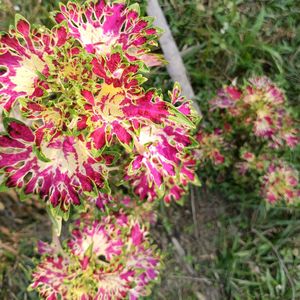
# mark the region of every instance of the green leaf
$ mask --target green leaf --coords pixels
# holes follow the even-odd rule
[[[260,12],[256,19],[256,21],[251,29],[251,32],[253,35],[257,35],[258,31],[259,32],[263,25],[265,17],[265,11],[264,7],[262,7]]]
[[[270,55],[274,61],[280,73],[283,73],[283,67],[282,69],[283,64],[283,60],[280,54],[270,46],[265,44],[261,46],[262,50],[270,54]]]
[[[6,131],[8,132],[8,127],[11,122],[15,122],[23,125],[26,126],[24,123],[17,119],[8,117],[4,117],[2,121],[3,123],[3,125]]]
[[[44,162],[51,162],[51,160],[46,157],[36,145],[33,145],[33,151],[39,160],[43,161]]]
[[[19,14],[16,14],[15,17],[15,27],[16,27],[19,21],[22,20],[23,20],[28,23],[28,20],[27,22],[26,18]]]
[[[171,113],[175,114],[174,115],[170,115],[169,118],[169,119],[175,123],[178,123],[182,125],[185,125],[193,129],[197,128],[196,127],[196,125],[181,113],[175,108],[173,106],[171,109]]]
[[[127,9],[128,11],[133,10],[137,12],[139,16],[140,14],[140,7],[138,3],[133,3],[135,4],[131,4],[130,7],[129,5]]]
[[[0,185],[0,192],[6,192],[10,189],[6,186],[5,182],[2,182]]]
[[[266,274],[266,281],[269,291],[271,298],[274,299],[275,297],[275,293],[273,284],[274,280],[274,279],[271,274],[269,269],[268,267]]]
[[[84,256],[86,256],[90,258],[92,257],[93,253],[94,242],[92,242],[86,250],[84,254]]]

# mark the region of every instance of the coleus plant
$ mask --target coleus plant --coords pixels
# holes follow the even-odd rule
[[[33,282],[30,288],[37,289],[45,299],[57,299],[59,295],[64,299],[129,299],[134,300],[150,294],[150,285],[158,276],[161,262],[159,253],[149,243],[147,230],[138,223],[135,219],[121,212],[95,221],[89,214],[82,215],[80,220],[75,221],[71,235],[64,248],[57,247],[41,242],[38,246],[39,252],[43,257],[33,274]]]
[[[155,203],[161,199],[167,204],[173,201],[180,203],[191,182],[197,183],[193,150],[197,143],[193,137],[199,119],[190,102],[182,96],[180,87],[177,83],[166,101],[159,90],[153,89],[145,90],[143,86],[149,67],[161,64],[163,60],[161,56],[150,52],[157,43],[157,38],[161,31],[153,25],[153,18],[140,16],[138,5],[127,6],[125,1],[88,0],[81,4],[70,2],[66,5],[60,5],[60,10],[52,15],[56,24],[51,30],[41,26],[32,26],[22,16],[17,16],[15,26],[0,36],[0,100],[1,118],[0,151],[0,179],[3,187],[16,188],[22,196],[36,195],[45,203],[54,227],[52,245],[41,244],[40,252],[43,257],[35,272],[33,285],[44,299],[135,299],[148,294],[148,284],[157,278],[161,263],[147,236],[147,224],[139,225],[140,220],[154,222]],[[72,239],[64,247],[56,236],[60,234],[62,219],[67,220],[71,212],[78,213],[89,211],[89,217],[72,234]]]
[[[300,190],[297,171],[285,160],[285,153],[294,149],[299,145],[299,131],[296,123],[291,114],[283,91],[266,77],[251,78],[243,87],[233,85],[223,88],[209,103],[206,122],[202,124],[197,136],[199,147],[196,151],[196,155],[205,167],[202,174],[210,184],[217,183],[220,187],[224,183],[225,190],[231,182],[231,194],[233,194],[233,186],[238,188],[237,197],[241,196],[241,191],[248,191],[256,197],[265,199],[267,204],[273,204],[284,203],[290,205],[298,204],[300,200]]]

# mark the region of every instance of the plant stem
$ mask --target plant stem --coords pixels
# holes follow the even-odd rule
[[[58,252],[63,252],[63,251],[59,237],[59,235],[57,231],[56,227],[53,223],[52,225],[52,243],[54,247],[55,247]]]

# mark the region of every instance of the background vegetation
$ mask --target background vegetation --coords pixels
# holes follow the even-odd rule
[[[219,299],[265,300],[300,299],[300,209],[274,208],[266,211],[263,203],[253,202],[249,194],[237,194],[234,200],[225,199],[218,194],[218,190],[208,191],[204,185],[202,188],[193,188],[183,207],[177,206],[166,208],[162,205],[158,218],[158,224],[152,229],[157,241],[167,254],[165,261],[166,267],[161,284],[157,286],[149,299],[206,299],[210,300]],[[290,0],[258,1],[234,0],[161,0],[161,4],[183,57],[200,105],[205,112],[207,102],[221,86],[236,80],[241,81],[253,75],[266,74],[286,91],[294,115],[299,121],[300,109],[300,6],[298,1]],[[37,201],[29,200],[22,204],[14,193],[1,195],[0,201],[0,299],[37,299],[36,295],[26,291],[33,262],[34,247],[38,239],[49,240],[47,219]],[[0,0],[0,30],[6,30],[13,23],[15,13],[20,13],[31,21],[49,26],[48,12],[58,7],[58,0]],[[149,83],[165,90],[172,85],[165,68],[157,68],[152,71]],[[299,166],[300,149],[295,153],[291,153],[295,164]],[[145,11],[146,0],[139,1]]]

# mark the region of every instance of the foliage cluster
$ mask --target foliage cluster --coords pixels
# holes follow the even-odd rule
[[[90,0],[82,4],[71,2],[59,5],[59,10],[52,13],[55,25],[50,28],[32,25],[22,15],[16,15],[15,24],[0,36],[0,108],[1,112],[0,153],[0,180],[2,188],[16,188],[23,199],[35,194],[43,202],[53,224],[51,244],[40,243],[39,252],[41,259],[33,273],[31,288],[37,290],[41,298],[50,300],[63,299],[136,299],[150,294],[153,282],[157,281],[162,264],[159,252],[152,244],[148,231],[158,202],[162,199],[166,205],[173,201],[180,203],[191,182],[198,183],[195,171],[196,163],[192,152],[196,144],[192,136],[199,119],[191,103],[182,95],[180,87],[176,82],[166,101],[160,91],[154,88],[145,90],[142,85],[147,79],[145,75],[151,67],[162,64],[161,55],[151,53],[152,48],[156,46],[160,30],[153,25],[153,18],[141,17],[139,6],[135,4],[128,6],[125,1]],[[60,238],[63,222],[76,217],[70,239],[61,242]]]
[[[298,172],[284,160],[287,152],[293,151],[295,147],[299,145],[299,132],[295,121],[291,117],[284,93],[266,77],[251,78],[245,87],[228,86],[221,90],[216,97],[209,102],[209,110],[204,113],[206,117],[198,134],[199,148],[196,154],[201,162],[201,172],[207,183],[211,186],[215,185],[226,193],[228,198],[239,198],[242,193],[257,199],[264,198],[269,205],[282,201],[289,205],[297,205],[299,201],[299,191]]]

